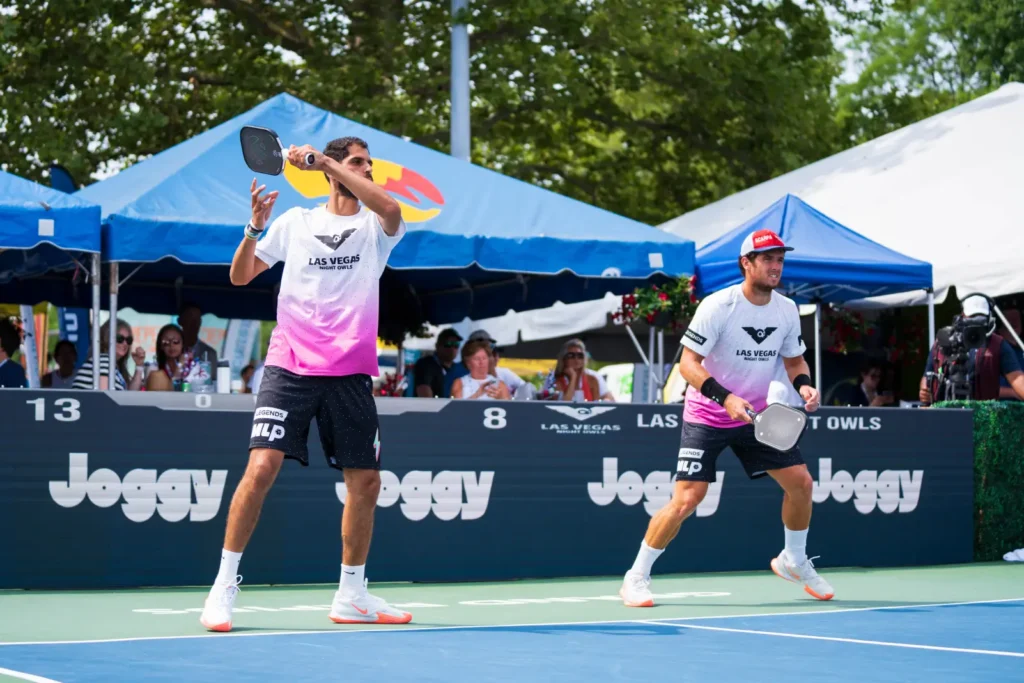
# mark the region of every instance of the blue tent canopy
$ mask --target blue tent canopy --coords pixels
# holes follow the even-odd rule
[[[932,266],[894,251],[864,237],[823,214],[793,195],[788,194],[742,226],[703,246],[697,253],[697,290],[701,296],[743,281],[737,264],[743,239],[755,230],[770,229],[777,233],[794,251],[787,253],[780,292],[800,303],[823,302],[835,303],[932,287]]]
[[[100,253],[100,206],[6,172],[0,172],[0,301],[7,303],[32,304],[49,301],[58,305],[81,306],[90,300],[90,289],[86,283],[89,265],[84,259],[85,254]]]
[[[243,163],[238,134],[244,124],[275,129],[284,145],[309,143],[320,149],[331,139],[352,135],[367,141],[374,163],[374,179],[400,201],[409,232],[393,253],[382,283],[382,308],[413,307],[424,319],[440,323],[544,307],[556,301],[570,302],[600,298],[607,291],[626,292],[641,284],[693,273],[694,244],[657,229],[445,155],[332,114],[284,93],[218,126],[77,193],[80,197],[102,204],[104,219],[104,259],[120,263],[121,279],[134,272],[118,301],[139,310],[171,312],[180,298],[193,299],[208,311],[238,317],[273,318],[279,265],[243,289],[230,286],[226,272],[250,213],[249,187],[254,174]],[[260,176],[259,182],[280,193],[274,210],[277,217],[294,206],[314,206],[325,203],[329,188],[322,173],[289,168],[280,176]]]

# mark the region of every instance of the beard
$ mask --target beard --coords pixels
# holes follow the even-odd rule
[[[337,185],[340,194],[344,197],[355,199],[357,199],[354,193],[341,182],[335,181]],[[367,173],[363,176],[368,180],[373,181],[372,173]]]
[[[762,293],[769,293],[778,288],[781,284],[781,278],[779,278],[778,282],[773,284],[772,280],[767,277],[761,278],[763,279],[754,280],[752,284],[754,289]]]

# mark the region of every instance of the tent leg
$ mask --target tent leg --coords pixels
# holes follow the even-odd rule
[[[934,292],[930,289],[928,292],[928,314],[929,344],[928,348],[930,349],[934,346],[935,338],[935,307]]]
[[[100,254],[93,254],[91,267],[92,289],[92,314],[91,337],[91,350],[93,373],[93,390],[99,390],[100,346],[100,322],[101,300],[101,259]]]
[[[657,336],[658,349],[659,391],[655,402],[660,403],[664,403],[664,388],[668,378],[662,376],[665,374],[664,337],[664,330],[659,330]]]
[[[820,395],[823,385],[821,375],[822,370],[821,367],[822,363],[821,358],[821,302],[815,303],[815,314],[814,318],[815,332],[814,336],[815,340],[815,386],[818,390]]]
[[[47,344],[40,346],[36,333],[34,310],[32,306],[21,304],[19,311],[24,333],[24,340],[23,344],[25,352],[27,385],[29,389],[40,389],[39,365],[40,357],[45,358]]]
[[[108,390],[113,391],[115,388],[115,381],[117,365],[116,349],[117,323],[118,306],[117,301],[119,273],[118,264],[112,263],[110,267],[109,298],[109,308],[110,312],[109,319],[109,366],[110,370],[108,378]],[[125,382],[129,379],[125,377]]]
[[[648,336],[648,357],[651,361],[648,365],[648,375],[646,403],[652,403],[654,398],[655,380],[654,362],[655,346],[655,332],[653,327],[650,326]]]

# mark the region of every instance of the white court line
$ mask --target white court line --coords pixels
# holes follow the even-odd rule
[[[0,674],[10,676],[22,680],[28,681],[32,683],[60,683],[52,679],[12,670],[0,667]]]
[[[923,604],[913,604],[858,608],[848,608],[829,610],[809,610],[786,612],[764,612],[749,614],[699,616],[691,617],[670,617],[639,620],[644,623],[659,623],[670,624],[677,621],[686,621],[731,618],[744,618],[836,614],[871,611],[895,610],[917,608],[947,607],[1024,601],[1024,598],[999,599]]]
[[[378,625],[368,628],[291,631],[208,633],[190,635],[156,636],[83,640],[0,642],[0,648],[10,646],[57,645],[92,644],[141,641],[255,637],[290,635],[308,635],[326,633],[340,634],[355,633],[401,633],[431,631],[473,630],[503,628],[528,628],[642,623],[653,625],[674,625],[672,621],[681,621],[803,615],[808,614],[827,614],[902,609],[940,607],[1024,601],[1024,597],[1003,599],[923,604],[912,604],[877,607],[802,611],[783,613],[766,613],[719,615],[642,620],[634,619],[506,624],[430,626],[422,627],[381,629]]]
[[[656,624],[684,629],[704,630],[709,631],[746,634],[847,643],[913,649],[1011,657],[1024,658],[1024,653],[937,646],[836,637],[756,630],[718,627],[690,624],[675,624],[660,622],[639,621],[635,623]]]

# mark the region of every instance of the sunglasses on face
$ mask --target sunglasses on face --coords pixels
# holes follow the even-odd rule
[[[116,336],[116,340],[117,344],[126,343],[130,345],[133,344],[134,340],[132,335],[126,335],[119,334]]]
[[[452,340],[443,343],[442,346],[445,348],[457,348],[460,346],[460,342],[456,340]]]
[[[161,345],[166,346],[176,346],[182,344],[182,339],[165,339],[161,341]]]
[[[567,352],[564,357],[567,359],[583,359],[585,355],[581,352]]]

